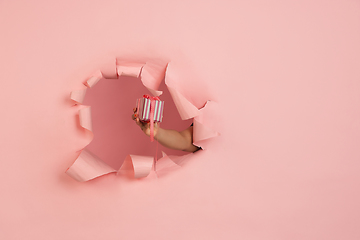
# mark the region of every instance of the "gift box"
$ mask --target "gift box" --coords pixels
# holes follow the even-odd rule
[[[157,97],[152,97],[148,95],[144,95],[143,98],[137,99],[137,114],[140,120],[146,122],[150,122],[151,116],[152,111],[153,113],[153,121],[156,122],[161,122],[163,117],[163,115],[164,101],[162,101]]]

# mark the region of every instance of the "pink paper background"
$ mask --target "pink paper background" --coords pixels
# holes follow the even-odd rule
[[[1,111],[0,128],[0,239],[85,239],[89,240],[106,239],[250,239],[284,240],[291,239],[360,239],[359,193],[360,141],[360,2],[355,0],[324,1],[320,0],[290,1],[283,0],[227,1],[203,1],[195,0],[173,1],[125,1],[121,0],[83,1],[19,1],[1,0],[0,5],[0,66],[1,70],[0,107]],[[70,92],[83,87],[82,81],[99,68],[110,74],[115,57],[130,58],[165,58],[172,61],[178,74],[178,88],[199,108],[206,99],[216,100],[221,105],[222,123],[221,136],[210,144],[208,150],[195,155],[185,166],[163,177],[138,180],[118,178],[114,173],[82,184],[63,173],[77,158],[78,151],[89,142],[89,138],[79,126],[75,116],[78,110],[69,99]],[[118,147],[141,136],[136,126],[130,125],[127,132],[136,134],[118,140]],[[182,122],[178,127],[188,126],[189,122]]]

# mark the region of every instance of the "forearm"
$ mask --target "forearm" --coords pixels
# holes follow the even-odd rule
[[[168,148],[185,151],[192,152],[194,152],[199,149],[199,148],[193,145],[192,142],[192,127],[190,133],[189,130],[182,131],[184,132],[179,132],[175,130],[171,130],[159,128],[155,137],[156,140],[162,145]]]

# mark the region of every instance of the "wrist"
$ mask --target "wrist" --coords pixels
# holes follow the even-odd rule
[[[154,139],[158,141],[159,138],[161,138],[161,135],[163,131],[163,129],[159,127],[155,132],[154,130]]]

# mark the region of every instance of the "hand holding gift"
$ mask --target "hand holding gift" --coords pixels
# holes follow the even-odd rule
[[[148,97],[146,94],[142,99],[138,99],[137,103],[137,107],[134,108],[132,118],[145,134],[156,140],[161,144],[166,147],[172,149],[186,151],[190,152],[194,152],[202,148],[193,145],[193,127],[192,125],[186,129],[180,132],[175,130],[166,129],[160,128],[159,124],[162,120],[162,116],[164,103],[163,101],[162,103],[158,97]]]
[[[138,112],[136,106],[133,110],[134,114],[132,115],[132,119],[135,120],[137,125],[140,126],[141,130],[148,136],[150,136],[150,122],[146,122],[141,120],[140,119],[137,112]],[[156,137],[158,129],[159,129],[159,125],[156,121],[154,124],[154,137]]]

